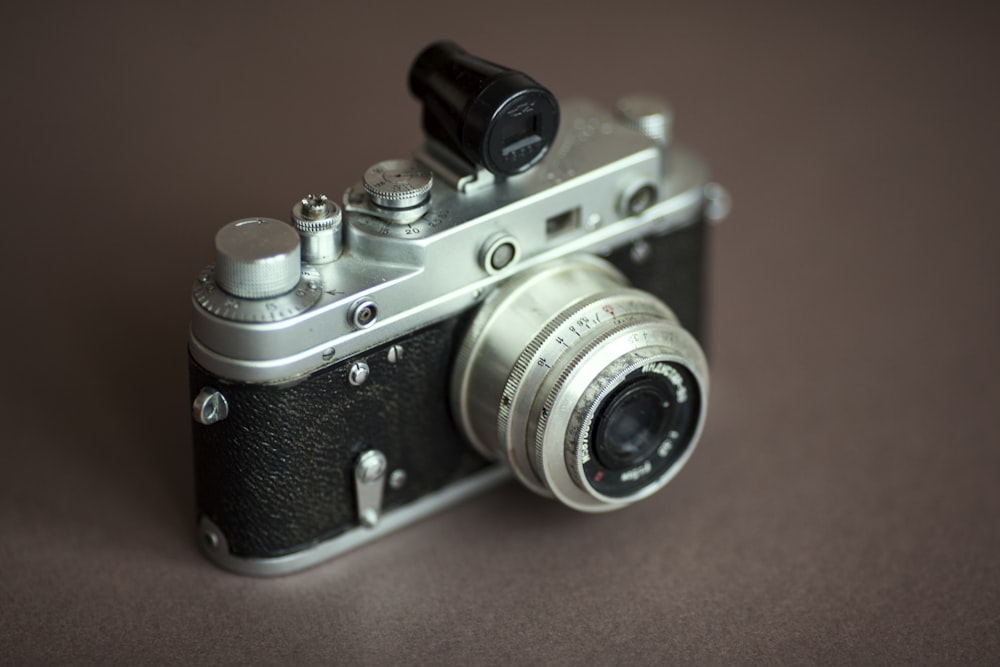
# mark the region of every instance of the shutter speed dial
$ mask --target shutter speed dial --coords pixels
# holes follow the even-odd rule
[[[280,221],[266,218],[252,218],[233,222],[223,227],[216,236],[216,263],[202,271],[194,289],[194,298],[199,305],[217,316],[238,321],[263,322],[285,319],[306,310],[317,302],[322,292],[320,275],[311,267],[301,265],[299,235],[291,226]]]
[[[364,174],[363,184],[373,203],[380,208],[393,210],[412,209],[426,203],[432,184],[432,171],[420,163],[412,160],[387,160],[372,166]]]
[[[392,224],[409,224],[420,220],[429,209],[433,179],[433,172],[419,161],[399,159],[382,161],[368,168],[363,175],[362,181],[349,188],[345,194],[345,202],[347,210],[374,217]]]

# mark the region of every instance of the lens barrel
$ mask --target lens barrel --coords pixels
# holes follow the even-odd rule
[[[609,262],[581,254],[526,271],[498,288],[475,315],[456,358],[451,387],[452,410],[464,434],[481,453],[495,460],[507,459],[519,480],[533,490],[581,511],[601,512],[624,506],[658,491],[683,466],[699,438],[704,423],[708,386],[707,362],[696,340],[680,326],[670,308],[648,293],[628,287],[623,276]]]
[[[559,125],[559,106],[553,94],[523,73],[477,58],[450,42],[437,42],[426,48],[414,61],[409,74],[410,91],[423,102],[423,127],[428,136],[478,167],[484,167],[497,176],[511,176],[529,169],[543,157],[554,140]]]

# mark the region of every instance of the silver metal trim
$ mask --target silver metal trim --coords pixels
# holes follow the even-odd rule
[[[494,185],[496,179],[493,173],[485,169],[477,169],[472,165],[462,160],[433,140],[429,138],[425,145],[416,150],[416,158],[427,165],[449,185],[457,191],[467,194]]]
[[[294,573],[309,568],[389,534],[414,522],[455,505],[474,495],[484,492],[511,478],[509,469],[501,465],[496,465],[456,482],[403,507],[385,513],[374,528],[356,528],[297,552],[274,558],[250,558],[231,555],[224,533],[206,516],[201,516],[199,523],[199,547],[206,557],[221,568],[243,575],[267,577]]]

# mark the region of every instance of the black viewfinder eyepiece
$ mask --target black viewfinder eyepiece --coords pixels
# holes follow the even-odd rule
[[[423,127],[429,137],[478,167],[484,167],[497,176],[511,176],[525,171],[541,160],[554,140],[559,124],[559,105],[552,93],[524,74],[474,57],[452,42],[436,42],[425,49],[415,60],[410,70],[409,85],[411,92],[423,102]]]

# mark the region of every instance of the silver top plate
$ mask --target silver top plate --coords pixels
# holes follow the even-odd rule
[[[648,235],[661,234],[694,222],[702,206],[708,177],[706,165],[695,154],[675,146],[669,146],[669,169],[662,169],[666,155],[662,146],[616,120],[613,115],[588,101],[575,101],[564,104],[562,129],[547,157],[529,172],[484,187],[458,191],[443,178],[434,182],[429,213],[413,223],[399,224],[362,213],[345,201],[344,251],[338,260],[315,267],[321,277],[323,294],[312,308],[279,322],[251,323],[222,319],[195,302],[189,349],[196,361],[210,373],[236,381],[265,383],[290,381],[437,321],[452,317],[475,305],[496,283],[532,266],[575,252],[604,254]],[[482,265],[483,247],[500,233],[517,240],[518,259],[497,272]],[[637,216],[623,214],[623,200],[643,184],[654,184],[659,193],[657,202]],[[360,331],[350,321],[350,307],[362,297],[373,300],[380,310],[377,324]]]

